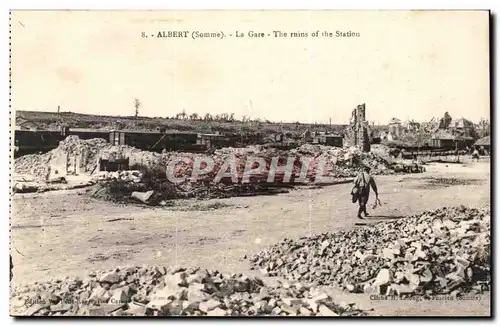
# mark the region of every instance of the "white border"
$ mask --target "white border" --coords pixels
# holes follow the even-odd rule
[[[4,282],[2,287],[5,291],[0,298],[1,319],[5,324],[14,322],[13,318],[8,316],[9,299],[7,281],[8,277],[7,262],[9,231],[8,223],[9,205],[7,184],[9,184],[9,162],[7,158],[9,151],[9,137],[10,133],[7,124],[9,120],[8,84],[8,29],[9,9],[126,9],[130,10],[137,9],[185,9],[189,10],[198,9],[314,9],[345,9],[349,10],[372,9],[388,9],[392,10],[405,9],[491,9],[494,14],[500,12],[499,6],[500,0],[453,1],[421,0],[417,1],[394,1],[384,0],[374,1],[362,0],[337,1],[333,4],[326,1],[313,0],[301,1],[290,0],[281,2],[269,0],[228,1],[212,1],[208,2],[188,0],[180,1],[161,1],[143,0],[139,1],[121,0],[105,2],[101,0],[73,1],[1,1],[2,10],[0,15],[3,28],[3,36],[1,44],[2,66],[2,101],[4,108],[1,121],[5,121],[4,134],[0,143],[0,153],[5,153],[5,158],[0,161],[2,184],[6,185],[2,188],[1,204],[4,220],[1,224],[1,230],[4,238],[2,249],[4,253],[2,257],[3,266],[0,278]],[[105,324],[102,320],[90,320],[94,325]],[[314,322],[312,319],[299,321],[304,324]],[[415,323],[419,320],[403,320],[404,323]],[[496,236],[499,222],[497,219],[494,232]],[[495,31],[495,43],[498,44],[498,32]],[[498,94],[498,84],[495,84],[494,94]],[[178,322],[174,320],[164,320],[170,324]],[[477,324],[478,321],[471,320],[464,322]],[[495,145],[494,154],[496,159],[498,150]],[[25,324],[33,324],[38,320],[33,320]],[[448,320],[440,322],[454,322],[454,320]],[[494,140],[498,145],[498,136]],[[145,323],[144,319],[136,323]],[[217,323],[221,320],[216,320],[212,323]],[[492,73],[496,75],[497,69]],[[68,319],[65,323],[72,322]],[[497,125],[497,119],[493,122]],[[135,322],[128,319],[127,322]],[[498,175],[494,181],[498,180]]]
[[[333,4],[326,1],[315,0],[301,1],[291,0],[282,2],[269,0],[235,1],[197,1],[193,0],[175,1],[148,0],[138,1],[101,1],[97,0],[79,1],[31,1],[19,0],[17,1],[11,1],[9,8],[14,9],[105,9],[221,9],[337,9],[335,10],[343,9],[347,10],[352,9],[388,9],[392,10],[399,9],[484,9],[496,8],[494,0],[485,0],[467,1],[463,0],[447,1],[430,0],[410,1],[391,1],[387,0],[371,1],[354,0],[348,1],[337,1]]]

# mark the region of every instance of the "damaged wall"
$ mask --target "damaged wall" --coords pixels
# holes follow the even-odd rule
[[[368,131],[368,123],[366,120],[366,110],[365,103],[364,103],[357,106],[352,112],[352,114],[348,129],[346,140],[346,146],[354,146],[365,152],[370,152],[370,145]]]

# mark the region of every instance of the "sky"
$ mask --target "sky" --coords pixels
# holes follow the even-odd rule
[[[482,117],[489,118],[490,106],[489,79],[489,28],[487,11],[358,11],[284,11],[280,12],[262,11],[160,12],[154,11],[15,11],[11,17],[11,103],[14,110],[56,111],[58,106],[64,111],[92,114],[115,115],[134,115],[134,98],[141,100],[140,115],[161,117],[172,116],[184,110],[188,113],[234,113],[237,118],[244,115],[273,121],[294,122],[348,123],[352,111],[358,104],[366,103],[367,120],[383,124],[393,117],[405,120],[427,121],[448,111],[453,118],[464,117],[477,122]],[[169,30],[179,30],[226,33],[225,39],[157,38],[150,35]],[[248,31],[271,33],[276,30],[287,32],[320,32],[320,37],[286,38],[248,38]],[[358,38],[335,38],[321,37],[323,31],[334,33],[338,30],[360,33]],[[236,32],[246,34],[243,38],[233,37]],[[140,37],[144,31],[149,38]]]

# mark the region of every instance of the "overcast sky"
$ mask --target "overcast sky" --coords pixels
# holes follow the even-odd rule
[[[184,109],[198,114],[232,112],[238,117],[245,115],[277,121],[328,122],[347,123],[353,108],[358,104],[367,103],[367,119],[384,123],[393,117],[426,121],[447,111],[455,118],[464,117],[476,121],[483,117],[489,118],[489,43],[488,12],[244,12],[15,12],[12,16],[12,105],[14,109],[53,111],[60,105],[62,110],[89,114],[134,115],[134,98],[139,98],[142,103],[140,114],[150,116],[172,116]],[[351,31],[360,33],[361,37],[349,39],[327,38],[234,38],[235,31],[246,33],[252,30],[271,34],[273,30],[305,32],[324,31]],[[233,36],[222,39],[173,39],[141,38],[141,33],[154,34],[161,30],[222,31]]]

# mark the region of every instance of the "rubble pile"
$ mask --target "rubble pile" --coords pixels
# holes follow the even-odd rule
[[[375,175],[384,175],[398,173],[420,173],[426,170],[419,164],[406,164],[402,162],[394,162],[387,152],[386,148],[381,147],[377,147],[372,151],[368,152],[364,152],[355,147],[339,148],[320,145],[313,145],[307,144],[289,152],[293,154],[309,156],[314,158],[313,164],[317,165],[319,161],[324,160],[333,168],[331,175],[340,178],[354,177],[358,173],[358,169],[360,165],[371,167],[371,173]]]
[[[155,186],[155,190],[151,190],[151,185],[139,182],[118,179],[116,180],[108,180],[99,182],[92,187],[87,189],[87,193],[91,198],[125,204],[140,202],[148,205],[155,206],[160,204],[162,200],[185,198],[178,191],[176,185],[172,184],[168,182],[164,182]]]
[[[236,159],[238,175],[242,175],[245,168],[245,164],[249,157],[260,157],[265,159],[266,165],[266,170],[269,171],[273,157],[280,157],[278,165],[282,166],[287,164],[286,160],[295,158],[291,179],[292,183],[300,176],[302,165],[301,158],[307,158],[311,160],[308,167],[306,175],[308,180],[314,181],[320,164],[323,163],[326,169],[325,174],[340,179],[355,177],[359,171],[360,165],[365,165],[370,166],[374,175],[400,173],[416,173],[425,171],[421,166],[410,166],[400,163],[397,164],[390,161],[387,155],[383,156],[378,153],[363,152],[358,149],[353,147],[347,148],[341,148],[319,145],[313,145],[307,144],[294,149],[286,151],[262,146],[250,146],[243,148],[223,148],[214,152],[215,167],[209,176],[214,177],[224,161],[230,156]],[[251,180],[259,181],[267,179],[268,173],[264,172],[259,175],[253,175]],[[275,181],[279,184],[283,173],[277,172]],[[185,171],[190,172],[192,168],[188,167]]]
[[[283,150],[256,145],[239,148],[224,148],[215,150],[212,155],[214,162],[214,167],[210,173],[205,174],[206,180],[213,180],[225,162],[230,158],[235,159],[237,173],[240,181],[249,159],[253,157],[263,158],[266,163],[266,171],[251,176],[250,180],[254,182],[261,182],[267,179],[272,159],[278,157],[280,166],[286,165],[288,159],[295,159],[292,172],[292,184],[301,173],[301,157],[307,158],[311,160],[307,170],[307,179],[313,182],[321,161],[326,163],[326,174],[339,179],[354,177],[358,173],[360,164],[371,166],[373,174],[413,173],[425,171],[420,167],[408,166],[401,163],[396,164],[388,161],[387,157],[371,152],[365,153],[356,148],[339,148],[327,146],[307,144],[291,150]],[[175,166],[174,177],[190,177],[193,170],[193,163],[197,157],[201,157],[204,155],[189,153],[167,153],[162,155],[162,166],[166,167],[172,158],[180,155],[191,160],[191,163],[182,163]],[[275,182],[280,183],[284,172],[276,172]],[[256,163],[251,168],[257,168]]]
[[[105,148],[110,146],[106,140],[99,138],[86,140],[82,140],[77,136],[69,136],[60,142],[57,148],[43,154],[34,154],[22,156],[16,159],[14,163],[14,171],[16,174],[29,175],[38,180],[42,179],[44,180],[48,179],[48,175],[51,171],[50,170],[60,166],[61,170],[66,169],[66,160],[68,156],[79,156],[85,166],[85,171],[92,171],[95,167],[101,151]]]
[[[127,177],[114,178],[110,180],[101,181],[88,191],[89,195],[93,198],[125,204],[133,202],[140,202],[152,206],[161,206],[166,205],[168,200],[193,198],[204,199],[227,198],[241,196],[270,195],[289,192],[285,189],[265,185],[243,184],[230,184],[206,182],[201,181],[194,183],[187,182],[178,184],[174,184],[166,180],[160,180],[153,183],[145,183],[137,180],[133,175],[134,180],[126,179]]]
[[[279,165],[286,165],[285,160],[295,158],[292,175],[292,180],[300,175],[301,169],[301,162],[300,158],[305,157],[311,159],[307,174],[308,178],[313,181],[320,162],[325,162],[329,177],[333,176],[339,179],[355,177],[359,171],[360,165],[369,166],[371,169],[371,173],[375,175],[401,173],[420,173],[426,170],[419,164],[413,163],[395,162],[387,152],[386,148],[379,148],[372,152],[363,152],[359,149],[355,147],[342,148],[320,145],[305,144],[295,149],[287,150],[282,150],[260,146],[250,146],[243,148],[225,148],[214,151],[214,157],[215,165],[214,172],[216,172],[224,160],[231,155],[237,160],[237,169],[240,176],[243,172],[245,166],[244,164],[249,157],[261,157],[265,159],[267,171],[269,170],[272,157],[280,157]],[[267,179],[267,174],[263,173],[260,179]]]
[[[78,136],[70,135],[60,142],[57,148],[43,154],[35,154],[25,155],[15,159],[14,166],[14,170],[15,174],[24,175],[29,175],[38,180],[46,180],[51,168],[54,169],[59,167],[62,171],[65,167],[67,158],[79,157],[86,173],[91,173],[96,171],[99,158],[107,158],[115,156],[128,157],[130,160],[130,165],[139,164],[146,166],[153,166],[161,164],[162,160],[161,154],[145,151],[126,145],[115,146],[108,143],[105,139],[97,138],[86,140],[81,140]]]
[[[15,159],[14,166],[14,174],[24,175],[35,176],[39,179],[48,177],[48,166],[51,156],[47,155],[51,152],[41,155],[37,154],[33,154],[25,155]]]
[[[118,156],[129,159],[129,167],[138,166],[148,168],[154,168],[160,166],[166,166],[165,161],[165,155],[159,153],[147,151],[143,151],[134,147],[126,145],[122,145],[116,146],[110,146],[102,150],[100,154],[102,158],[114,157]]]
[[[270,194],[287,192],[281,188],[296,184],[314,182],[320,165],[325,167],[324,175],[334,177],[336,183],[356,175],[361,164],[371,166],[373,175],[379,174],[422,172],[414,167],[410,169],[390,163],[382,156],[374,153],[364,153],[355,148],[340,148],[318,145],[303,145],[293,150],[283,150],[256,145],[243,148],[224,148],[213,151],[214,169],[194,182],[190,179],[196,158],[205,157],[203,154],[168,152],[163,154],[141,150],[125,145],[115,146],[102,139],[81,140],[76,136],[69,136],[55,149],[42,155],[28,155],[17,158],[14,164],[14,173],[20,175],[30,175],[35,183],[25,185],[19,182],[18,192],[30,192],[39,189],[61,189],[54,186],[49,187],[35,182],[45,183],[65,176],[71,164],[80,162],[80,171],[92,176],[87,184],[104,183],[93,193],[99,198],[109,199],[114,197],[118,200],[124,196],[128,198],[133,191],[146,192],[153,190],[157,192],[164,188],[170,190],[164,194],[155,194],[156,201],[180,198],[217,198],[244,195]],[[98,172],[97,166],[100,158],[106,159],[119,158],[128,158],[130,168],[139,173],[117,172]],[[287,160],[295,158],[290,184],[283,183],[284,171],[278,171],[271,182],[267,182],[272,159],[279,157],[278,166],[287,165]],[[250,185],[240,184],[250,157],[265,158],[266,170],[261,173],[250,176]],[[228,158],[235,158],[238,182],[234,182],[229,178],[222,179],[220,183],[213,182],[222,166],[228,162]],[[174,160],[178,161],[179,157],[190,159],[191,163],[175,164],[174,177],[187,177],[183,183],[166,185],[166,167]],[[310,158],[305,180],[298,181],[302,168],[302,157]],[[162,175],[153,181],[147,180],[141,185],[141,178],[148,174]],[[119,197],[112,194],[113,190],[119,190]],[[133,185],[124,186],[123,182],[133,182]],[[252,168],[259,166],[255,162]],[[118,180],[118,184],[112,183]],[[129,194],[124,190],[130,190]]]
[[[179,316],[250,316],[263,315],[286,316],[351,316],[365,314],[350,303],[335,303],[330,296],[317,287],[311,287],[300,283],[290,284],[285,282],[272,286],[265,285],[261,279],[240,274],[224,274],[215,270],[204,270],[197,268],[168,268],[161,266],[144,266],[140,267],[125,267],[107,271],[91,272],[83,279],[73,278],[60,279],[49,282],[38,282],[34,284],[18,287],[11,290],[11,314],[29,316]]]
[[[82,154],[82,161],[86,163],[87,166],[85,167],[87,171],[91,169],[95,163],[99,155],[101,150],[109,146],[108,142],[105,139],[97,138],[86,140],[82,140],[77,136],[67,136],[64,140],[60,142],[58,147],[53,151],[62,155],[64,154],[75,155]]]
[[[286,240],[250,258],[253,267],[270,276],[281,276],[285,278],[302,282],[318,282],[318,284],[340,286],[352,292],[361,292],[377,294],[406,295],[458,294],[468,291],[480,292],[490,288],[490,208],[477,209],[460,206],[429,211],[392,222],[382,222],[374,225],[351,230],[324,234],[297,240]]]
[[[345,148],[339,148],[320,145],[315,145],[305,144],[296,149],[289,151],[293,154],[302,155],[313,158],[311,165],[313,169],[317,167],[318,163],[322,161],[326,161],[328,165],[334,167],[330,174],[339,177],[352,177],[357,175],[360,163],[366,164],[370,162],[361,160],[360,158],[363,153],[355,147]],[[379,174],[380,171],[374,169],[372,174]],[[373,164],[367,164],[371,167],[374,168]]]
[[[82,140],[75,136],[69,136],[61,142],[57,148],[44,154],[36,154],[21,156],[15,160],[14,169],[16,174],[33,176],[37,179],[47,179],[47,174],[51,166],[61,165],[68,156],[79,156],[85,167],[85,172],[90,173],[95,172],[98,162],[98,158],[105,158],[119,156],[129,158],[130,166],[138,166],[147,168],[166,167],[173,157],[185,157],[193,160],[201,154],[171,152],[161,154],[142,150],[126,145],[113,146],[105,140],[99,138],[87,140]],[[356,148],[339,148],[327,146],[306,144],[294,149],[287,151],[255,145],[242,148],[223,148],[214,151],[213,158],[216,166],[213,170],[212,177],[217,173],[218,169],[229,156],[236,157],[239,176],[243,173],[248,157],[255,156],[265,158],[269,170],[272,157],[280,157],[284,160],[290,157],[296,157],[293,174],[300,175],[300,157],[304,156],[312,159],[308,175],[313,175],[320,160],[326,160],[327,164],[332,167],[331,175],[341,178],[356,176],[358,166],[362,163],[371,167],[373,174],[387,174],[394,173],[393,164],[377,152],[362,152]],[[190,175],[193,169],[192,164],[176,165],[176,176]],[[410,171],[398,171],[402,172],[412,172]]]
[[[196,183],[187,183],[178,185],[179,192],[184,194],[184,198],[214,199],[215,198],[227,198],[239,196],[269,195],[283,193],[287,193],[288,191],[282,188],[256,184],[229,184],[205,182],[200,182]]]

